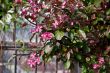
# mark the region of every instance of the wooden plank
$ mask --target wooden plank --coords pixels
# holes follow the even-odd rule
[[[4,48],[0,47],[0,63],[3,63],[3,49]],[[0,72],[3,73],[3,66],[0,66]],[[3,42],[0,42],[0,45],[3,45]]]
[[[23,45],[27,48],[38,48],[43,46],[43,45],[39,43],[35,43],[25,42],[22,44],[23,43],[20,44],[12,42],[4,42],[4,45],[0,45],[0,47],[4,48],[2,49],[7,49],[8,51],[8,48],[19,48],[23,47]]]

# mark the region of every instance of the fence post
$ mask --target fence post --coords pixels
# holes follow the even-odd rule
[[[56,72],[54,73],[58,73],[58,64],[57,55],[56,57]]]
[[[0,63],[2,64],[3,62],[3,51],[2,44],[3,46],[3,41],[1,41],[0,44],[1,45],[0,50]],[[3,68],[1,67],[3,67],[1,64],[0,68],[0,72],[2,73],[3,72]]]
[[[79,66],[79,62],[75,61],[73,62],[74,66],[71,70],[71,73],[81,73],[81,70]]]
[[[37,65],[36,63],[35,72],[36,73],[37,73]]]
[[[17,50],[15,50],[15,66],[14,73],[17,73]]]

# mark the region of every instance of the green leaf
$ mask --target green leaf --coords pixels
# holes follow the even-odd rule
[[[83,48],[85,53],[89,53],[91,50],[88,46],[84,45]]]
[[[12,15],[10,14],[6,14],[5,18],[4,18],[6,23],[10,23],[12,18]]]
[[[76,59],[80,61],[82,58],[82,56],[78,53],[75,55]]]
[[[2,30],[2,26],[4,26],[0,24],[0,30]]]
[[[78,32],[81,37],[84,37],[82,38],[86,40],[87,38],[86,39],[86,34],[83,30],[79,29]]]
[[[89,32],[90,31],[90,27],[88,26],[86,26],[83,28],[84,32]]]
[[[71,63],[70,60],[67,60],[64,64],[64,68],[67,69],[69,69]]]
[[[87,4],[93,4],[94,2],[94,0],[82,0]]]
[[[98,7],[99,7],[102,0],[95,0],[94,3],[95,6]]]
[[[81,69],[82,69],[82,73],[87,73],[87,68],[83,65]]]
[[[7,12],[10,13],[14,13],[14,8],[12,8]]]
[[[4,25],[4,23],[1,19],[0,21],[0,24],[3,25]]]
[[[4,32],[8,31],[10,27],[8,27],[10,26],[6,24],[3,29]]]
[[[67,54],[67,58],[69,61],[70,57],[70,52],[68,52]]]
[[[45,18],[43,17],[38,17],[37,21],[39,22],[37,23],[42,23]]]
[[[85,50],[86,53],[88,53],[92,50],[88,47],[86,47]]]
[[[49,45],[46,45],[45,48],[45,53],[50,53],[51,52],[53,47]]]
[[[94,26],[95,25],[100,21],[104,21],[104,19],[102,18],[96,17],[98,18],[94,21],[93,22]]]
[[[1,19],[0,21],[0,30],[3,30],[4,25],[5,25]]]
[[[55,30],[55,37],[57,40],[61,40],[64,35],[64,32],[62,31],[57,30],[56,32]]]
[[[52,57],[50,56],[48,57],[46,62],[50,62],[52,59]]]
[[[74,35],[75,31],[72,29],[68,34],[69,37],[72,41],[74,39]]]
[[[106,13],[108,15],[110,15],[110,9],[108,9]]]

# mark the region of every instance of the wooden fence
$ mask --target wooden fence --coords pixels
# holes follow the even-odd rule
[[[76,66],[72,69],[74,70],[65,70],[62,62],[57,62],[55,56],[52,61],[48,63],[43,62],[42,64],[38,65],[37,64],[35,69],[33,69],[29,68],[27,64],[26,65],[26,60],[31,50],[32,52],[32,49],[29,49],[28,52],[23,53],[19,50],[21,47],[21,45],[18,45],[14,43],[10,42],[4,42],[6,43],[1,43],[0,48],[1,46],[1,50],[2,54],[1,52],[0,65],[0,73],[81,73],[80,71],[79,64],[76,62],[74,62],[74,66]],[[28,43],[25,43],[25,45],[27,48],[31,48]],[[35,46],[34,48],[36,48]]]

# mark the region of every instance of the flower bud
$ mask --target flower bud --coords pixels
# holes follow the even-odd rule
[[[22,3],[22,0],[15,0],[15,3],[20,4]]]

